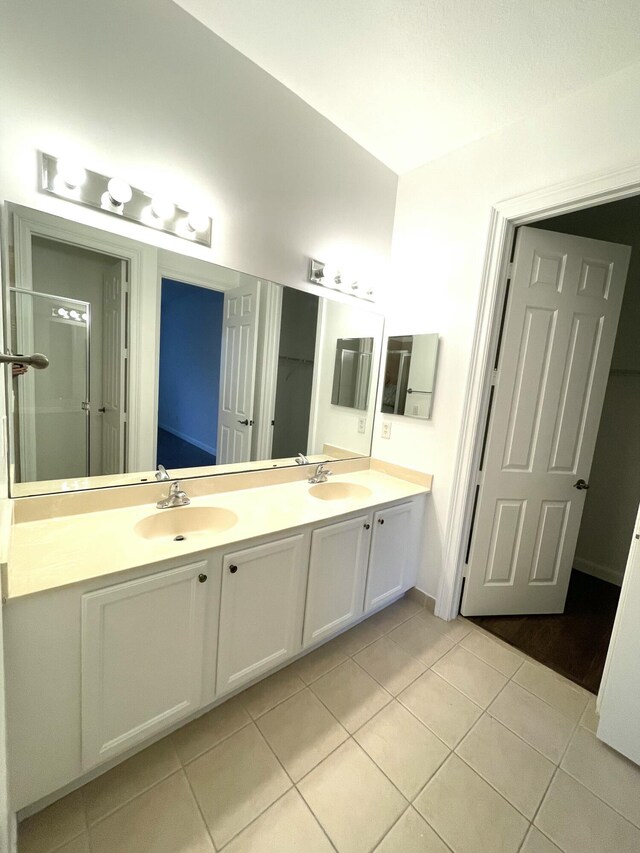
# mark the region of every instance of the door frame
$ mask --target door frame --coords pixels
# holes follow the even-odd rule
[[[127,468],[132,471],[146,470],[148,454],[148,415],[152,405],[147,380],[149,360],[154,358],[156,343],[155,329],[151,328],[146,318],[155,312],[150,308],[156,298],[154,278],[157,266],[157,250],[153,247],[116,234],[12,203],[10,212],[14,222],[7,216],[5,239],[6,247],[13,238],[15,257],[15,275],[24,275],[30,282],[32,277],[30,248],[32,236],[39,236],[59,242],[73,245],[127,261],[130,306],[128,322],[129,326],[128,402]],[[4,288],[5,306],[5,327],[9,320],[9,280]]]
[[[461,421],[461,430],[455,461],[451,500],[445,533],[442,572],[435,609],[435,615],[447,620],[455,619],[458,613],[464,575],[466,553],[475,499],[475,489],[481,454],[495,355],[498,341],[506,282],[508,277],[516,228],[553,217],[640,194],[640,165],[636,164],[621,170],[594,174],[544,188],[496,203],[490,209],[487,242],[481,278],[481,284]]]

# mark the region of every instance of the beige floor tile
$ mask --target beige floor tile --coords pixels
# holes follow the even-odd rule
[[[106,773],[85,785],[82,790],[87,821],[91,824],[104,817],[158,782],[180,769],[181,765],[171,738],[166,738],[149,747]]]
[[[358,625],[342,634],[336,639],[336,643],[342,652],[348,656],[353,656],[369,645],[374,642],[383,635],[382,630],[372,623],[370,619],[366,619]]]
[[[416,602],[407,598],[402,598],[370,617],[368,621],[385,634],[389,632],[413,616],[421,612],[424,609]]]
[[[427,671],[398,696],[399,701],[451,748],[455,747],[481,715],[482,710],[450,684],[431,671]]]
[[[598,740],[595,735],[584,728],[578,727],[561,764],[562,768],[634,824],[640,828],[640,767]]]
[[[529,825],[528,821],[459,758],[453,754],[439,770],[416,799],[414,805],[455,853],[514,853],[518,851]]]
[[[553,780],[534,822],[536,826],[566,853],[636,853],[640,848],[640,831],[570,776],[559,770]]]
[[[350,733],[354,732],[372,717],[391,700],[390,694],[386,691],[352,660],[350,659],[312,684],[311,688],[321,701]]]
[[[562,853],[558,847],[554,844],[535,827],[532,826],[522,846],[520,853]]]
[[[529,819],[533,818],[555,771],[555,765],[493,718],[485,714],[456,749],[456,753],[513,805]]]
[[[329,837],[340,853],[367,853],[378,843],[407,807],[408,803],[374,763],[351,738],[303,779],[298,788]]]
[[[407,799],[412,800],[447,757],[450,751],[439,739],[400,704],[394,701],[384,708],[354,735],[355,739],[398,788]]]
[[[242,693],[238,697],[242,704],[252,717],[256,719],[280,703],[304,688],[306,684],[288,667],[266,678]]]
[[[432,669],[475,703],[485,708],[490,704],[507,682],[507,678],[499,672],[478,658],[473,654],[460,646],[456,646],[442,658],[433,665]]]
[[[579,720],[588,702],[589,694],[571,682],[547,668],[527,661],[517,672],[513,680],[548,703],[574,722]]]
[[[522,665],[524,658],[515,650],[511,650],[504,645],[493,640],[476,630],[472,630],[461,640],[461,645],[509,678],[513,676],[517,670]]]
[[[90,853],[89,837],[87,833],[83,833],[82,835],[58,848],[55,849],[55,853]],[[21,848],[19,853],[22,853]]]
[[[555,763],[559,763],[572,735],[574,726],[562,713],[511,681],[489,707],[488,712],[541,753]]]
[[[257,724],[265,738],[293,780],[298,781],[346,739],[348,734],[313,693],[308,688],[276,707],[258,720]]]
[[[420,675],[425,671],[425,666],[415,658],[408,654],[385,635],[353,657],[353,659],[379,683],[393,695],[397,695]]]
[[[390,632],[389,637],[409,654],[421,661],[425,666],[429,667],[450,650],[454,646],[454,642],[419,616],[415,616],[397,628]]]
[[[249,723],[251,719],[237,697],[234,697],[188,724],[177,730],[171,736],[178,755],[183,764],[188,763]]]
[[[405,812],[376,849],[374,853],[450,853],[450,850],[420,815],[411,807]]]
[[[580,721],[580,725],[586,728],[593,733],[596,734],[599,721],[599,716],[596,709],[596,697],[593,696],[589,698],[586,706]]]
[[[76,791],[59,800],[40,812],[28,818],[20,824],[18,833],[19,847],[20,853],[47,853],[82,834],[86,829],[86,822],[81,791]]]
[[[225,853],[308,853],[331,853],[334,849],[322,829],[297,790],[291,789],[225,847]]]
[[[90,828],[90,842],[93,853],[184,853],[213,853],[214,848],[183,771],[180,770],[133,800]]]
[[[187,775],[217,848],[223,846],[277,799],[291,786],[291,782],[254,725],[240,730],[213,749],[208,751],[186,767]]]
[[[347,657],[342,650],[340,642],[342,637],[338,637],[296,661],[290,666],[291,670],[308,685],[345,661]]]
[[[448,621],[435,616],[427,610],[423,608],[418,615],[425,623],[428,626],[439,632],[441,635],[446,637],[454,643],[460,642],[472,629],[473,625],[465,620],[457,619]]]

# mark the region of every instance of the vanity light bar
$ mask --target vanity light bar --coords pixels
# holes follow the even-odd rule
[[[80,311],[76,309],[70,309],[63,306],[52,306],[51,313],[52,318],[59,321],[61,320],[72,321],[78,323],[88,323],[88,313],[84,311]]]
[[[335,290],[345,294],[369,301],[374,301],[374,292],[372,288],[363,289],[357,280],[350,281],[337,269],[333,269],[323,262],[310,258],[309,265],[308,279],[311,283]]]
[[[69,201],[93,208],[184,239],[211,247],[212,221],[208,215],[199,211],[189,211],[179,208],[171,200],[158,196],[154,197],[129,185],[126,181],[118,177],[110,177],[85,169],[67,158],[57,158],[41,152],[41,190]]]

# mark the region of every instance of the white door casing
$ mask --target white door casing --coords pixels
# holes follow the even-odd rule
[[[102,413],[102,470],[94,473],[107,474],[115,474],[124,473],[125,463],[126,415],[127,406],[126,395],[126,373],[128,362],[126,347],[126,297],[127,277],[126,260],[117,260],[105,275],[103,281],[103,327],[102,384],[103,396],[100,409]]]
[[[237,289],[225,293],[221,361],[221,380],[217,445],[218,451],[217,464],[246,462],[250,460],[251,452],[256,369],[260,282],[252,279],[247,283],[241,283]]]
[[[640,510],[639,506],[628,560],[625,571],[620,598],[599,696],[599,709],[600,717],[597,733],[599,738],[636,763],[640,765],[640,727],[637,723],[640,713],[640,672],[638,668],[640,657],[640,574]]]
[[[628,268],[630,247],[530,228],[521,228],[518,234],[491,416],[482,468],[479,497],[462,608],[463,615],[563,612],[586,491],[573,488],[579,479],[588,480]]]

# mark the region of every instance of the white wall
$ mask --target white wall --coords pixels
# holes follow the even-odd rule
[[[640,346],[637,339],[640,326],[640,196],[554,218],[540,223],[542,228],[625,244],[632,247],[632,251],[611,366],[612,370],[607,387],[589,481],[591,487],[587,495],[574,560],[574,567],[621,585],[640,498]]]
[[[0,191],[4,198],[210,261],[294,286],[306,279],[307,256],[353,264],[363,278],[369,269],[384,268],[389,252],[398,177],[292,93],[169,0],[58,0],[54,3],[24,0],[4,4],[0,37],[0,97],[3,107],[0,140]],[[167,196],[188,207],[196,200],[214,215],[212,250],[38,193],[36,149],[54,154],[75,153],[86,166],[109,175],[117,173],[145,191],[154,192],[165,182]]]
[[[635,65],[532,115],[527,119],[432,162],[400,179],[392,252],[393,288],[386,295],[389,335],[436,331],[442,334],[432,420],[422,423],[394,417],[390,441],[380,439],[381,417],[376,418],[373,455],[435,474],[434,489],[425,531],[427,546],[418,586],[435,597],[441,574],[442,549],[448,519],[453,475],[484,258],[491,205],[505,199],[596,172],[616,170],[638,161],[640,126],[640,66]]]

